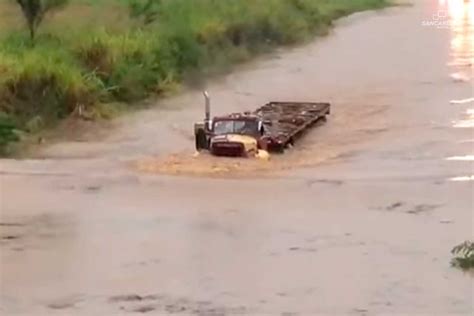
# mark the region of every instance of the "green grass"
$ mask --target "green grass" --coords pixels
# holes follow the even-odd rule
[[[21,14],[14,1],[4,0],[0,5],[0,114],[10,118],[18,128],[28,131],[51,125],[70,114],[79,106],[100,116],[100,109],[112,107],[101,104],[124,102],[132,107],[134,102],[147,97],[151,94],[160,95],[183,81],[189,73],[212,71],[247,59],[274,46],[298,43],[327,32],[333,20],[357,11],[379,8],[388,4],[386,0],[163,0],[159,8],[158,17],[155,22],[145,25],[142,20],[131,18],[128,5],[131,0],[71,0],[70,6],[47,17],[39,30],[39,34],[34,46],[29,40]]]

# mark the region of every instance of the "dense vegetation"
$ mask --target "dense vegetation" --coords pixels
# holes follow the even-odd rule
[[[356,11],[384,6],[387,0],[147,0],[32,0],[40,3],[50,1],[60,3],[61,7],[51,11],[44,9],[36,18],[28,15],[18,3],[32,1],[2,0],[0,4],[0,112],[5,130],[12,126],[28,131],[49,125],[73,113],[91,117],[103,116],[112,110],[117,101],[132,105],[132,101],[140,100],[151,94],[161,94],[183,80],[189,73],[207,71],[244,60],[275,45],[292,44],[326,32],[334,19]]]
[[[461,269],[465,270],[474,268],[474,243],[470,241],[466,241],[454,247],[451,252],[455,256],[452,260],[452,265]]]

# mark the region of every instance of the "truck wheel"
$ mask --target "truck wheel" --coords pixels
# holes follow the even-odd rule
[[[201,129],[199,129],[195,134],[195,144],[196,150],[200,151],[203,150],[208,149],[207,139],[205,131]]]

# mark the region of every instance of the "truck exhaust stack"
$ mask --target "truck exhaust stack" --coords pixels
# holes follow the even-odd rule
[[[204,120],[206,128],[208,128],[210,120],[211,120],[211,116],[210,101],[210,97],[207,91],[204,91],[203,94],[205,98],[205,120]]]

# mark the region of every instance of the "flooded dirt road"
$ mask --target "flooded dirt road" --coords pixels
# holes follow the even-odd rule
[[[202,117],[201,93],[194,90],[161,102],[157,107],[115,120],[99,135],[85,135],[84,139],[47,146],[38,153],[41,159],[1,161],[0,265],[0,315],[171,315],[473,315],[473,277],[450,267],[450,248],[463,240],[473,238],[473,121],[474,3],[462,0],[418,1],[413,6],[360,14],[341,20],[332,35],[302,47],[283,50],[244,66],[241,70],[208,83],[215,114],[253,108],[271,99],[332,101],[334,107],[327,123],[308,135],[285,156],[274,157],[271,168],[240,163],[227,173],[191,172],[204,164],[191,160],[193,142],[190,131],[193,121]],[[175,157],[175,170],[195,164],[180,176],[171,176],[166,168],[155,173],[138,172],[133,166],[135,161],[151,158],[166,162]],[[245,170],[260,170],[252,178]],[[246,177],[233,178],[242,171]]]

